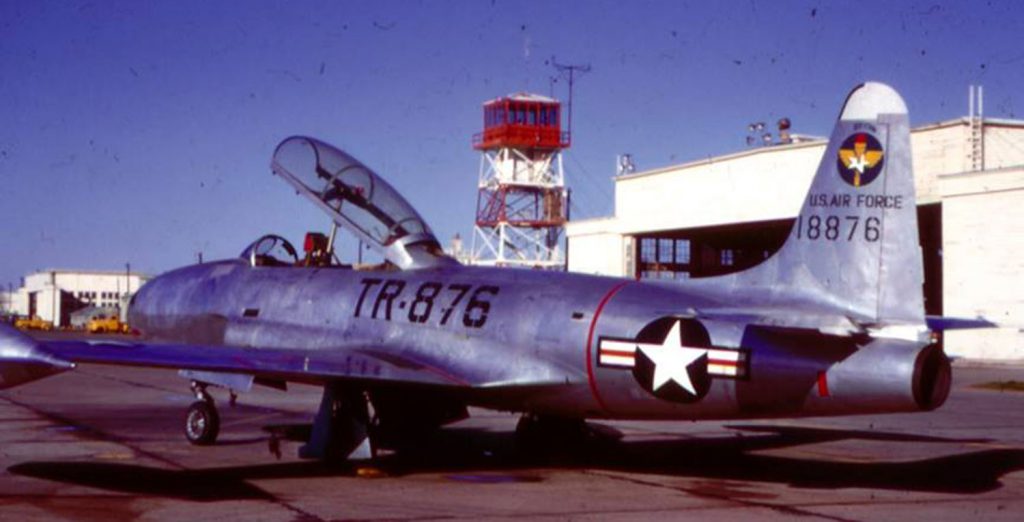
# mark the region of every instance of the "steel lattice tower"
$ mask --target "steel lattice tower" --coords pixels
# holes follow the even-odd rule
[[[484,103],[484,131],[473,136],[473,146],[482,153],[480,168],[475,229],[470,262],[479,265],[558,269],[564,268],[565,261],[562,245],[564,226],[568,217],[568,197],[564,182],[561,151],[570,146],[570,135],[561,131],[560,118],[561,106],[557,100],[533,94],[519,93]]]

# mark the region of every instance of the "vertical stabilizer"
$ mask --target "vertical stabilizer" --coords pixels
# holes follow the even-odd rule
[[[786,242],[777,254],[761,265],[729,277],[734,287],[750,287],[768,291],[774,301],[826,302],[861,323],[923,323],[923,271],[918,229],[907,108],[900,95],[888,85],[867,82],[854,89],[847,98],[801,210]]]

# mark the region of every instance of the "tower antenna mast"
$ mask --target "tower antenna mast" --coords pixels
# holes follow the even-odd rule
[[[571,140],[572,133],[573,111],[573,102],[574,80],[576,73],[587,73],[591,71],[591,66],[588,64],[577,65],[561,64],[557,62],[555,57],[552,55],[551,62],[552,65],[562,76],[567,77],[569,86],[568,107],[568,121],[567,130]]]

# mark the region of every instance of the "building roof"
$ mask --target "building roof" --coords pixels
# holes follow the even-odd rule
[[[965,116],[963,117],[955,118],[922,125],[912,128],[911,132],[918,132],[960,125],[965,125],[969,124],[969,117]],[[1024,120],[1000,118],[982,118],[983,125],[988,126],[1013,127],[1024,128]]]
[[[545,103],[560,103],[557,99],[533,93],[521,92],[513,93],[506,96],[493,99],[484,102],[483,105],[487,105],[499,101],[507,99],[518,101],[538,102]]]
[[[122,270],[77,269],[51,269],[37,270],[27,275],[29,276],[39,274],[44,275],[52,273],[60,275],[94,275],[125,276],[126,272]],[[129,276],[147,279],[151,278],[150,275],[134,271],[132,271]]]

